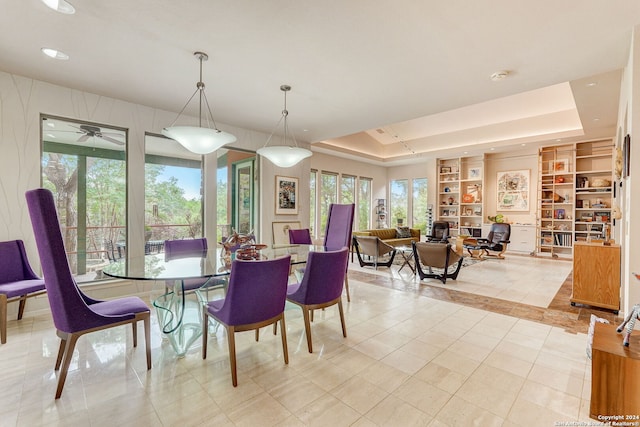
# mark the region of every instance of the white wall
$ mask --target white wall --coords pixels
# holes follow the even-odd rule
[[[484,213],[483,223],[489,222],[486,216],[494,216],[497,214],[503,214],[508,222],[523,224],[536,224],[537,201],[538,169],[538,152],[536,148],[528,148],[524,147],[516,152],[512,152],[489,154],[485,156],[484,179]],[[530,170],[529,197],[529,210],[516,212],[508,211],[497,211],[497,172],[512,171],[514,170]]]
[[[640,211],[640,198],[635,190],[636,198],[632,197],[634,186],[640,177],[640,145],[637,141],[640,137],[640,111],[640,24],[634,28],[628,62],[624,71],[621,88],[616,141],[619,145],[627,133],[631,136],[631,150],[630,175],[622,181],[621,198],[621,205],[623,217],[616,231],[616,238],[620,240],[622,247],[622,264],[621,268],[622,290],[621,310],[627,314],[632,306],[640,302],[640,283],[633,277],[632,272],[640,273],[640,247],[637,243],[640,238],[640,221],[632,221],[633,216],[637,218]],[[639,130],[637,134],[633,130]]]

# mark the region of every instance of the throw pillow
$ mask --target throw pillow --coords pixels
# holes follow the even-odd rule
[[[411,238],[412,236],[409,227],[397,227],[396,230],[396,238]]]

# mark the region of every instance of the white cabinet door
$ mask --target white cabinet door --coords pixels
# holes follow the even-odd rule
[[[511,231],[510,242],[507,249],[509,251],[532,253],[535,249],[535,239],[536,229],[534,225],[511,225]]]

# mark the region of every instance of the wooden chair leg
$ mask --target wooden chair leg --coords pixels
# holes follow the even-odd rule
[[[0,294],[0,343],[5,345],[7,338],[7,298],[6,294]]]
[[[255,331],[255,341],[258,342],[259,340],[259,328],[256,328]]]
[[[310,321],[310,316],[309,311],[306,307],[302,307],[305,327],[305,331],[308,347],[308,349],[309,353],[313,353],[312,344],[311,332]]]
[[[209,324],[208,317],[209,317],[205,308],[203,311],[202,324],[202,359],[206,359],[207,352],[208,332],[208,322]]]
[[[132,321],[132,330],[133,346],[134,348],[137,347],[137,318]]]
[[[340,317],[343,335],[343,337],[347,338],[346,326],[345,322],[343,308],[342,301],[341,298],[338,302],[338,306]]]
[[[349,284],[347,275],[348,273],[345,274],[345,279],[344,284],[345,282],[345,288],[347,297],[347,301],[349,302],[351,301],[350,297]]]
[[[24,296],[21,296],[19,304],[18,315],[17,320],[21,320],[23,316],[26,303],[27,295],[22,295]]]
[[[58,335],[61,339],[58,353],[55,365],[54,370],[59,370],[62,361],[65,353],[66,345],[68,338],[68,334],[64,333],[58,331]]]
[[[283,351],[284,360],[285,364],[289,363],[287,342],[286,331],[285,318],[283,313],[280,319],[281,337],[282,341]],[[277,322],[273,324],[277,324]]]
[[[225,324],[228,338],[229,355],[230,361],[230,366],[233,386],[236,387],[237,385],[237,369],[236,362],[235,339],[235,330],[233,326],[226,325]]]
[[[75,334],[70,334],[66,342],[64,353],[64,358],[60,372],[58,382],[55,398],[56,399],[60,398],[66,379],[71,360],[73,357],[73,352],[77,341],[80,336]]]
[[[147,370],[150,370],[152,365],[151,362],[151,347],[150,324],[150,312],[146,312],[148,313],[144,313],[142,320],[143,320],[143,324],[145,335],[145,347],[147,366]]]

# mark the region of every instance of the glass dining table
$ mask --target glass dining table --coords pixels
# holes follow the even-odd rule
[[[164,337],[166,337],[179,357],[183,357],[191,346],[202,334],[202,314],[203,306],[208,300],[209,293],[218,289],[225,289],[231,271],[232,261],[237,256],[235,252],[226,257],[222,248],[211,248],[200,256],[194,256],[166,259],[164,253],[157,253],[136,257],[124,258],[110,264],[103,269],[104,275],[120,279],[156,281],[151,294],[151,302],[156,311],[158,322]],[[255,251],[252,258],[257,259],[272,259],[287,255],[291,255],[291,265],[306,263],[309,252],[326,250],[323,246],[303,245],[283,245]],[[205,279],[199,287],[191,290],[188,285],[190,279]],[[191,294],[195,295],[195,299],[187,297]]]

